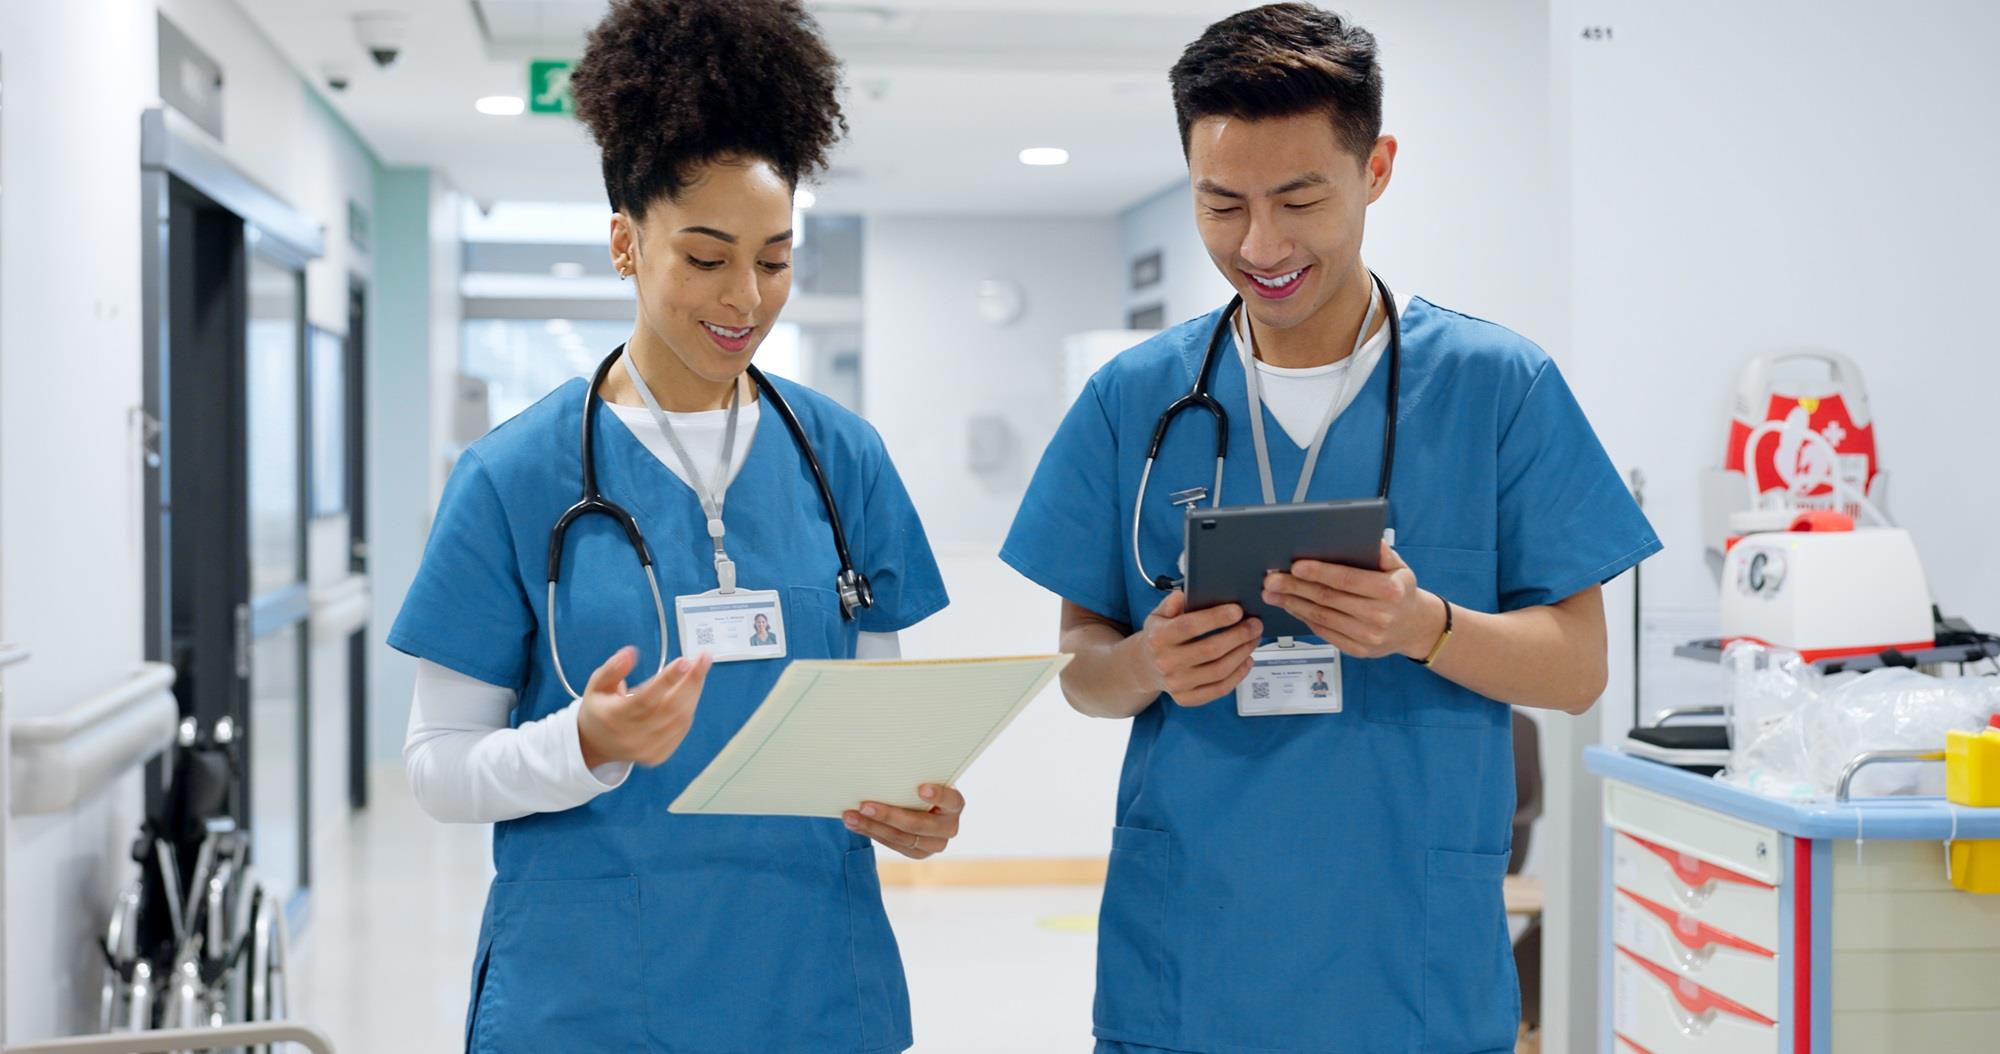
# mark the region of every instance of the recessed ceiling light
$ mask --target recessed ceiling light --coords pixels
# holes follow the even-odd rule
[[[1022,164],[1033,166],[1059,166],[1067,163],[1069,159],[1068,150],[1056,147],[1031,147],[1020,151],[1019,159]]]
[[[550,266],[551,274],[560,278],[581,278],[585,273],[584,265],[575,261],[560,261]]]
[[[517,116],[525,111],[525,103],[520,96],[498,95],[479,98],[475,103],[475,109],[482,114],[497,116]]]
[[[795,193],[794,205],[796,209],[810,209],[816,204],[816,195],[810,190],[800,187]]]

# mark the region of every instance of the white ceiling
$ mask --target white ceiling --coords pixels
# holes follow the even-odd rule
[[[1242,5],[1228,0],[881,0],[865,3],[809,2],[846,67],[846,109],[852,131],[817,190],[822,207],[835,211],[885,213],[1106,214],[1122,209],[1184,173],[1164,74],[1180,49],[1210,21]],[[606,0],[238,0],[305,76],[313,81],[387,164],[435,166],[479,202],[522,200],[599,202],[603,199],[595,149],[580,126],[565,116],[488,117],[473,111],[476,97],[525,93],[529,58],[574,58]],[[400,10],[410,17],[410,35],[398,62],[377,70],[357,40],[350,16],[354,10]],[[1016,157],[1028,145],[1068,148],[1072,162],[1057,168],[1029,168]],[[352,78],[345,93],[325,92],[326,73],[337,67]]]

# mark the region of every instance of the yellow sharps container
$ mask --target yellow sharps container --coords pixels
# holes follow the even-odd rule
[[[2000,713],[1989,720],[1989,727],[1979,732],[1951,731],[1947,737],[1947,799],[1954,804],[1985,808],[2000,808]],[[1954,884],[1962,890],[1977,893],[2000,893],[2000,840],[1955,841],[1951,848],[1951,873]]]

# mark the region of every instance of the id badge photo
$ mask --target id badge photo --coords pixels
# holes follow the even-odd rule
[[[716,663],[785,658],[787,651],[783,610],[778,591],[738,589],[728,593],[713,592],[675,597],[675,608],[682,655],[690,656],[708,652]]]
[[[1341,653],[1330,645],[1280,642],[1258,648],[1253,654],[1253,670],[1237,689],[1237,707],[1240,716],[1248,717],[1305,714],[1336,714],[1342,712]]]

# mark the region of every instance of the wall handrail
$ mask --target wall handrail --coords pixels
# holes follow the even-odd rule
[[[49,743],[71,737],[88,727],[102,722],[119,711],[158,693],[170,691],[177,674],[172,666],[164,663],[145,663],[122,684],[63,712],[44,716],[17,718],[13,723],[12,735],[15,743]]]
[[[171,691],[177,674],[171,665],[148,662],[121,684],[60,713],[14,720],[11,729],[11,814],[17,816],[64,812],[172,744],[179,721],[178,705]]]
[[[311,591],[311,604],[316,609],[342,603],[356,596],[368,596],[368,576],[357,573],[350,573],[332,584],[324,588],[316,588]]]
[[[311,632],[316,640],[330,640],[349,636],[367,624],[372,611],[372,598],[367,575],[352,574],[324,590],[313,590],[310,599]]]

